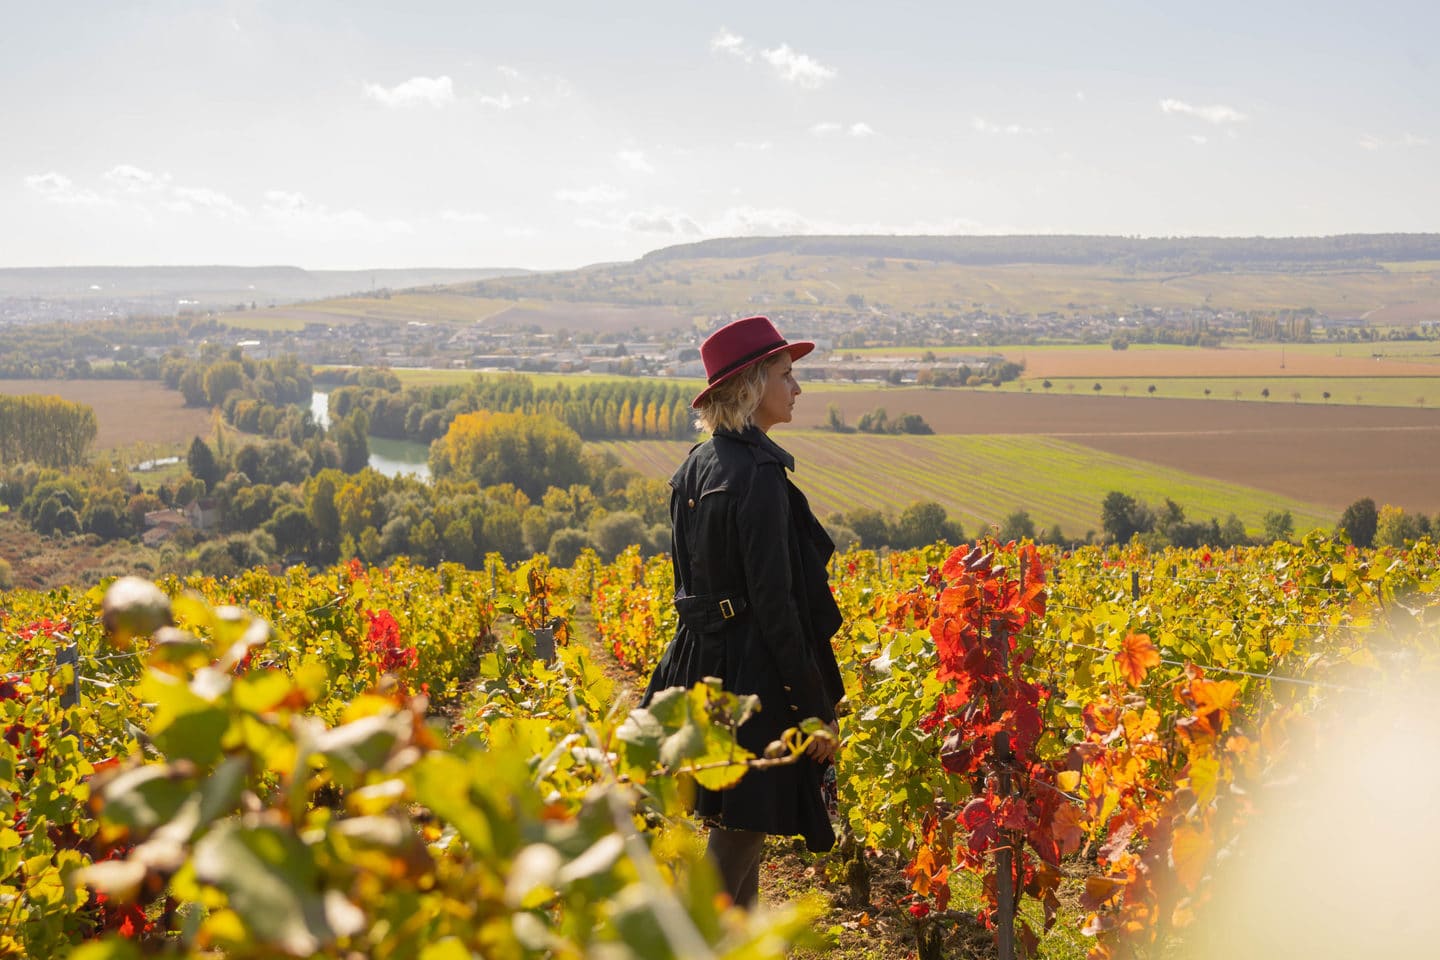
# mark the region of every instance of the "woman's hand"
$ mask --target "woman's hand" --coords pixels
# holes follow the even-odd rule
[[[813,736],[805,749],[806,755],[818,763],[822,764],[833,761],[839,751],[840,743],[837,723],[833,721],[826,726],[830,737],[818,736]]]

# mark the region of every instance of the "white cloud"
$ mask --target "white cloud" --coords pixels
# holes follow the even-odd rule
[[[388,107],[403,107],[421,104],[437,107],[453,102],[455,98],[452,80],[449,76],[432,77],[418,76],[389,88],[374,83],[366,84],[364,89],[367,96]]]
[[[1077,102],[1083,102],[1086,100],[1086,96],[1085,92],[1081,90],[1076,90],[1074,96]]]
[[[499,65],[495,68],[502,75],[511,80],[521,80],[521,74],[519,70],[507,65]]]
[[[246,218],[249,214],[247,209],[224,193],[203,187],[175,187],[172,192],[172,198],[165,203],[166,208],[175,212],[192,213],[197,208],[233,219]]]
[[[764,152],[772,149],[773,145],[770,141],[737,141],[735,145],[736,149]]]
[[[453,223],[481,223],[488,222],[489,218],[485,213],[474,211],[459,211],[452,209],[446,209],[441,212],[439,216],[442,221]]]
[[[516,107],[530,103],[531,99],[528,95],[515,99],[508,93],[502,93],[498,96],[483,95],[478,98],[479,104],[506,112]]]
[[[716,236],[793,235],[814,232],[811,222],[796,211],[782,208],[760,208],[741,206],[727,209],[719,218],[711,223],[708,232]]]
[[[103,175],[103,179],[127,193],[153,192],[164,188],[170,179],[168,175],[160,176],[128,164],[123,164],[113,167]]]
[[[1428,146],[1430,142],[1428,138],[1418,136],[1408,132],[1395,140],[1387,140],[1368,133],[1361,136],[1357,143],[1361,148],[1372,151],[1393,147],[1410,148]]]
[[[27,188],[38,194],[46,200],[55,203],[81,205],[110,203],[112,201],[90,190],[79,188],[67,177],[57,172],[51,171],[43,174],[31,175],[23,178]]]
[[[818,136],[825,136],[838,133],[843,129],[841,124],[836,122],[826,121],[817,123],[810,128],[811,133]]]
[[[649,161],[643,151],[633,150],[623,150],[616,153],[616,158],[623,167],[634,172],[645,174],[655,174],[655,169]]]
[[[779,47],[762,51],[763,58],[774,67],[780,77],[786,81],[804,89],[817,89],[837,76],[837,71],[820,63],[807,55],[792,50],[788,45],[782,43]]]
[[[603,219],[583,219],[577,221],[577,226],[682,239],[693,237],[827,235],[937,235],[1015,232],[1014,228],[987,228],[977,221],[961,218],[891,224],[869,222],[865,223],[811,220],[795,210],[784,208],[760,208],[740,205],[729,207],[712,219],[704,220],[673,209],[663,208],[632,212]]]
[[[722,27],[710,43],[710,49],[714,52],[725,53],[747,62],[754,61],[754,52],[746,44],[743,37],[737,35]]]
[[[1244,114],[1229,106],[1218,104],[1198,106],[1174,99],[1166,98],[1159,103],[1162,112],[1195,116],[1213,124],[1226,124],[1243,122],[1248,119]]]
[[[335,210],[311,201],[301,193],[281,190],[266,191],[262,210],[266,217],[286,229],[297,230],[339,227],[363,232],[372,236],[391,234],[414,234],[414,229],[408,222],[396,220],[376,220],[356,209]]]
[[[1000,134],[1012,136],[1019,135],[1033,135],[1039,133],[1039,130],[1013,123],[1005,124],[994,123],[982,117],[974,116],[971,122],[972,129],[985,134],[996,135]]]
[[[850,136],[859,138],[875,136],[877,132],[867,124],[863,122],[856,122],[849,127],[848,132]]]
[[[687,236],[700,236],[705,232],[693,219],[673,211],[663,210],[630,212],[621,219],[621,228],[629,232],[664,235]]]
[[[554,195],[555,199],[562,202],[585,206],[596,205],[612,204],[624,199],[625,193],[621,190],[608,184],[599,184],[583,188],[567,188],[557,190]]]

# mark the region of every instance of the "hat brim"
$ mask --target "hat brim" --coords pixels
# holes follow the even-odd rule
[[[782,345],[761,355],[729,372],[714,382],[709,384],[691,402],[692,409],[700,408],[705,402],[714,390],[744,371],[782,352],[789,351],[792,361],[797,360],[813,351],[815,344],[809,341],[794,341]]]

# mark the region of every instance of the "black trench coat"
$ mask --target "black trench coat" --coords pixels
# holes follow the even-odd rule
[[[679,627],[653,674],[643,700],[672,685],[689,687],[707,675],[721,678],[727,692],[758,695],[761,709],[738,730],[739,743],[757,756],[787,728],[810,716],[831,723],[845,690],[830,641],[842,622],[825,572],[834,545],[785,471],[794,469],[794,459],[754,426],[739,433],[723,430],[694,448],[671,480],[672,551]],[[835,840],[821,791],[822,767],[806,756],[793,765],[748,772],[735,787],[720,792],[698,789],[696,815],[724,828],[803,836],[812,851],[830,850]]]

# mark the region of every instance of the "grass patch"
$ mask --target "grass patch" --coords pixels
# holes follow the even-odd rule
[[[1252,533],[1260,532],[1266,511],[1290,510],[1298,531],[1334,524],[1330,509],[1253,488],[1223,482],[1045,436],[1027,435],[946,435],[911,437],[830,434],[823,431],[788,431],[776,438],[797,460],[796,480],[819,517],[869,506],[895,515],[915,501],[937,501],[973,535],[1019,509],[1027,510],[1040,529],[1059,524],[1068,537],[1100,530],[1100,504],[1110,491],[1120,491],[1158,505],[1168,497],[1184,507],[1189,520],[1221,519],[1234,512]],[[589,444],[592,449],[612,451],[623,463],[651,477],[668,478],[691,446],[685,441],[608,441]]]

